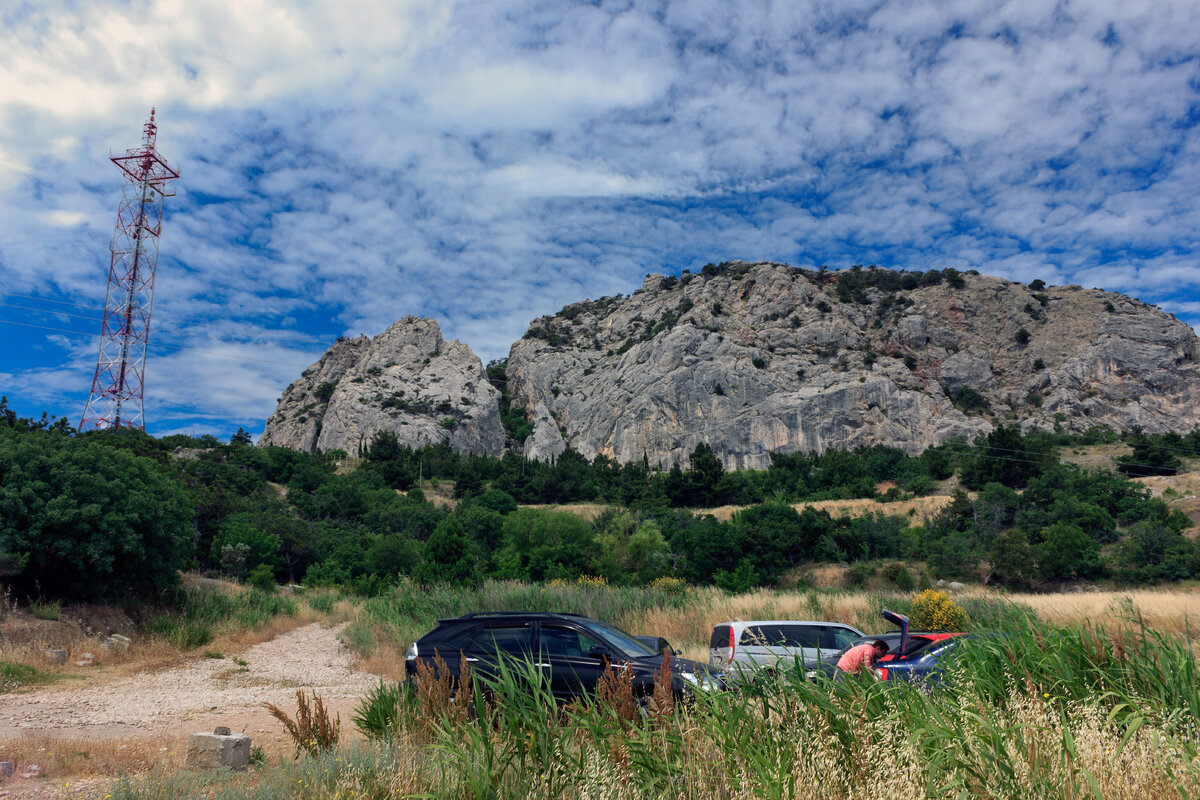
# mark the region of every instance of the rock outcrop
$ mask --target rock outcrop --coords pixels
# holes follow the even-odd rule
[[[499,413],[499,392],[488,383],[481,361],[468,346],[456,340],[446,343],[435,320],[407,316],[374,338],[341,339],[284,391],[276,410],[267,421],[260,443],[284,446],[306,451],[343,450],[353,455],[380,431],[393,431],[402,445],[418,447],[446,440],[456,451],[497,456],[504,448],[505,436]]]
[[[510,395],[535,423],[524,453],[535,458],[553,457],[566,445],[590,458],[600,453],[624,462],[647,456],[652,464],[684,463],[697,444],[706,441],[730,468],[759,468],[769,464],[769,453],[888,444],[915,453],[954,436],[972,436],[1006,423],[1080,431],[1101,424],[1122,430],[1137,426],[1149,432],[1192,430],[1200,421],[1200,342],[1189,327],[1157,309],[1121,295],[1073,286],[1036,288],[971,272],[897,273],[881,270],[814,272],[772,263],[732,262],[679,278],[651,275],[634,295],[579,303],[537,320],[511,350],[506,371]]]

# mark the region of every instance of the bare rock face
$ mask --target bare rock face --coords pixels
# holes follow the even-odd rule
[[[499,394],[488,382],[480,359],[464,344],[456,340],[446,343],[435,320],[407,316],[374,338],[341,339],[286,389],[273,415],[268,419],[259,444],[279,445],[309,452],[339,450],[354,454],[380,431],[393,431],[401,444],[416,448],[446,440],[456,451],[497,456],[504,448],[504,433],[498,410]]]
[[[1121,295],[1074,286],[1038,288],[972,273],[814,272],[771,263],[731,262],[680,278],[651,275],[634,295],[578,303],[534,321],[523,339],[512,346],[506,371],[514,406],[524,408],[535,425],[524,451],[531,457],[552,458],[567,445],[589,458],[601,454],[626,462],[647,456],[653,464],[684,463],[697,444],[707,442],[730,469],[768,466],[770,453],[886,444],[915,453],[954,436],[971,436],[1003,424],[1081,431],[1101,423],[1122,431],[1136,425],[1149,432],[1190,431],[1200,421],[1200,341],[1188,326],[1151,307]]]
[[[526,440],[524,444],[524,454],[528,457],[544,460],[553,459],[566,450],[566,444],[562,434],[551,414],[544,403],[538,403],[533,416],[533,432]]]

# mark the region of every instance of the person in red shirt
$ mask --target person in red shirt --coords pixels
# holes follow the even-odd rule
[[[886,654],[889,649],[887,644],[881,640],[877,640],[871,643],[864,643],[851,648],[844,653],[837,663],[837,672],[834,680],[840,680],[846,674],[856,675],[865,667],[869,669],[873,667],[876,660]]]

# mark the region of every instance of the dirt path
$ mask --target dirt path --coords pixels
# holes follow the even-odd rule
[[[41,753],[58,741],[78,746],[84,740],[100,751],[129,749],[160,754],[152,761],[182,766],[188,734],[210,731],[219,724],[250,735],[255,746],[263,746],[268,752],[287,748],[281,725],[260,704],[270,701],[294,716],[296,689],[314,690],[341,719],[344,731],[351,727],[349,717],[364,694],[379,683],[379,677],[355,668],[353,657],[337,638],[341,629],[310,624],[253,647],[238,655],[218,659],[198,657],[182,666],[115,679],[102,677],[20,694],[0,695],[0,760],[16,760],[18,776]],[[79,781],[69,794],[63,791],[62,776],[43,766],[43,779],[14,778],[0,784],[0,798],[78,797]]]

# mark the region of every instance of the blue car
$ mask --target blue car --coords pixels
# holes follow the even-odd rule
[[[896,682],[919,683],[931,685],[939,681],[947,657],[957,649],[956,644],[972,636],[961,632],[933,631],[910,632],[908,616],[884,609],[880,614],[884,619],[898,626],[901,630],[863,637],[854,641],[847,649],[860,644],[881,640],[888,644],[889,651],[875,663],[874,674],[881,680]],[[831,676],[835,669],[836,659],[824,671]]]

